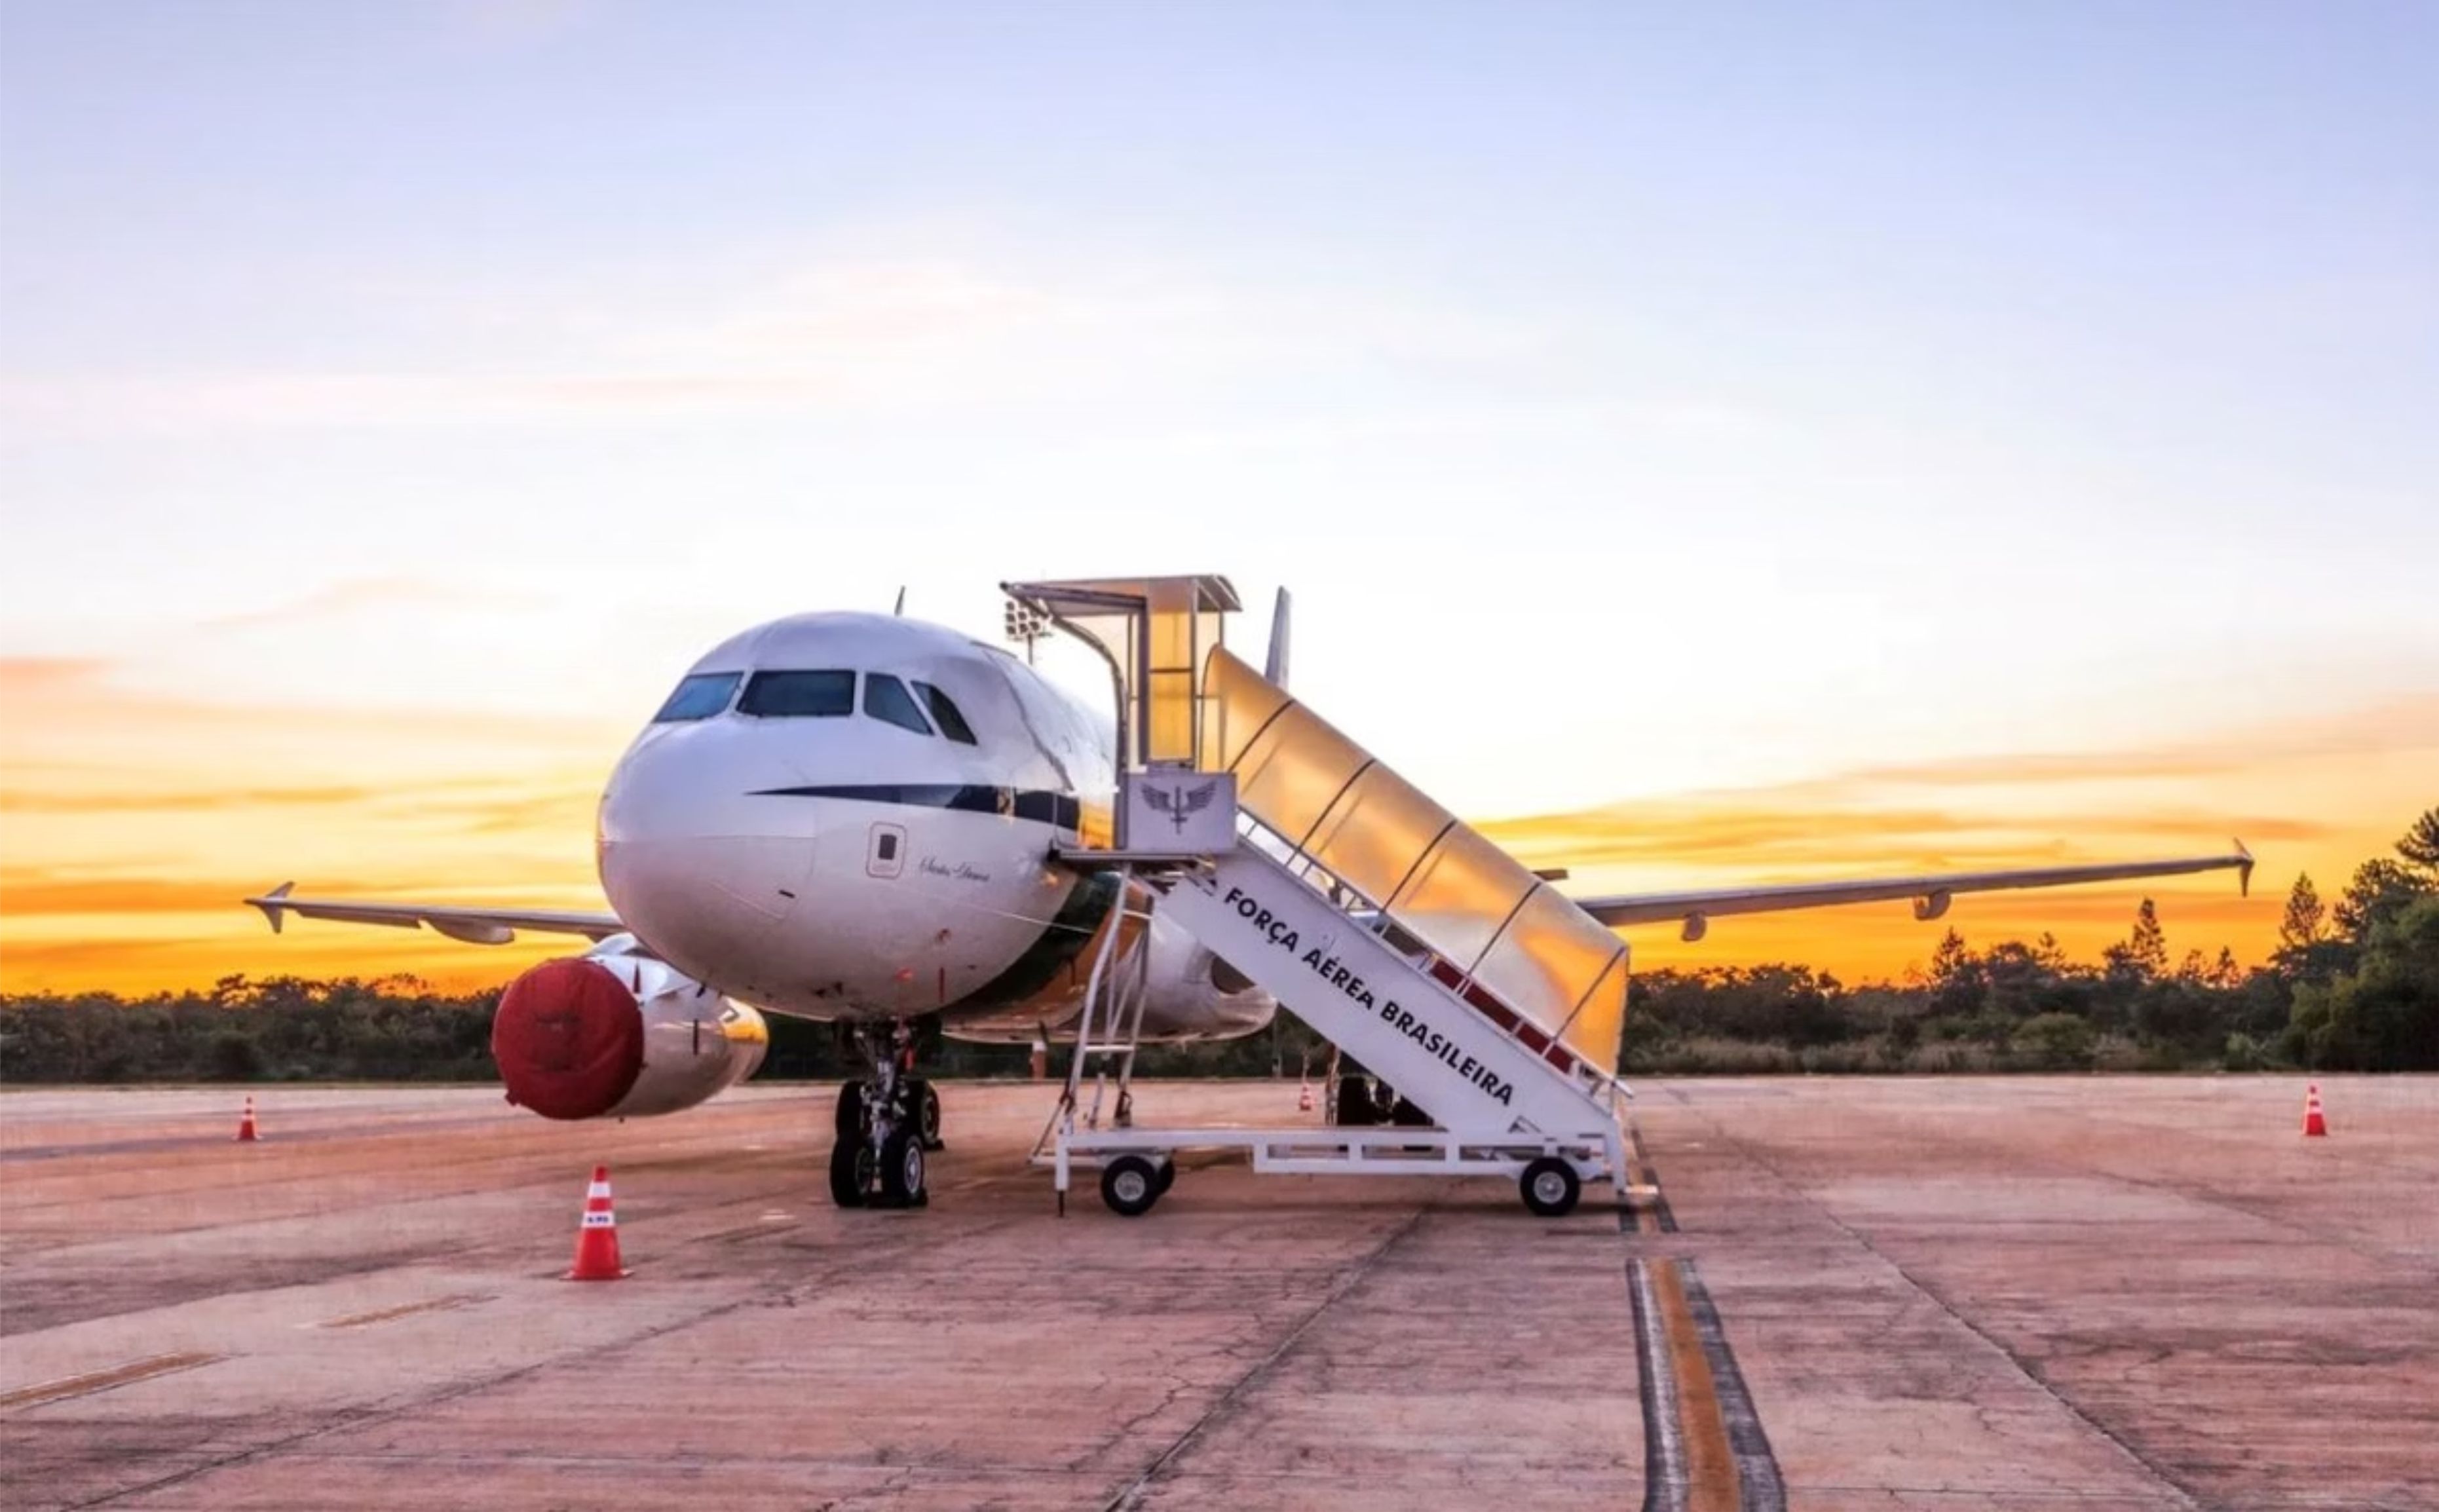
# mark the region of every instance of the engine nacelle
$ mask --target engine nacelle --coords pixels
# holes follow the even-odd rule
[[[768,1047],[768,1026],[757,1009],[723,999],[666,963],[639,953],[633,937],[619,934],[584,955],[544,962],[521,975],[503,994],[492,1025],[491,1049],[511,1103],[556,1120],[654,1115],[692,1107],[746,1078],[760,1065]]]
[[[1235,1039],[1256,1032],[1269,1024],[1278,1005],[1273,998],[1173,922],[1155,915],[1150,930],[1138,948],[1150,952],[1144,979],[1148,996],[1140,1027],[1144,1042],[1178,1043]]]

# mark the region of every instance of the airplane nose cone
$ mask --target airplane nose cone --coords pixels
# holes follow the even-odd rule
[[[710,733],[697,729],[656,727],[628,754],[605,792],[599,818],[598,866],[603,888],[619,916],[649,947],[701,980],[724,981],[733,977],[734,963],[789,916],[805,892],[817,857],[812,805],[755,792],[762,785],[740,774],[713,742],[667,738]]]

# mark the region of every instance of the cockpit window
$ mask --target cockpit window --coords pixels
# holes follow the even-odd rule
[[[928,683],[917,682],[914,685],[920,694],[943,735],[952,740],[970,745],[979,744],[974,732],[956,706],[944,692]]]
[[[856,672],[849,670],[769,670],[754,672],[738,705],[741,714],[761,717],[849,717],[854,711]]]
[[[866,715],[927,737],[933,734],[914,698],[897,677],[886,674],[865,674],[863,708]]]
[[[654,722],[674,722],[699,720],[717,715],[726,708],[742,674],[735,672],[688,675],[685,678],[654,717]]]

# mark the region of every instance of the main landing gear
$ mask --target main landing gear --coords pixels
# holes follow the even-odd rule
[[[828,1167],[829,1190],[838,1207],[927,1205],[927,1154],[941,1148],[939,1094],[928,1080],[913,1076],[912,1028],[902,1022],[890,1026],[855,1029],[855,1043],[872,1070],[864,1080],[846,1082],[840,1089],[835,1116],[835,1138]]]

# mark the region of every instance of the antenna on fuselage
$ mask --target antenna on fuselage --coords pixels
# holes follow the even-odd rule
[[[896,616],[903,617],[907,590],[906,585],[901,585],[898,593],[893,612]]]

